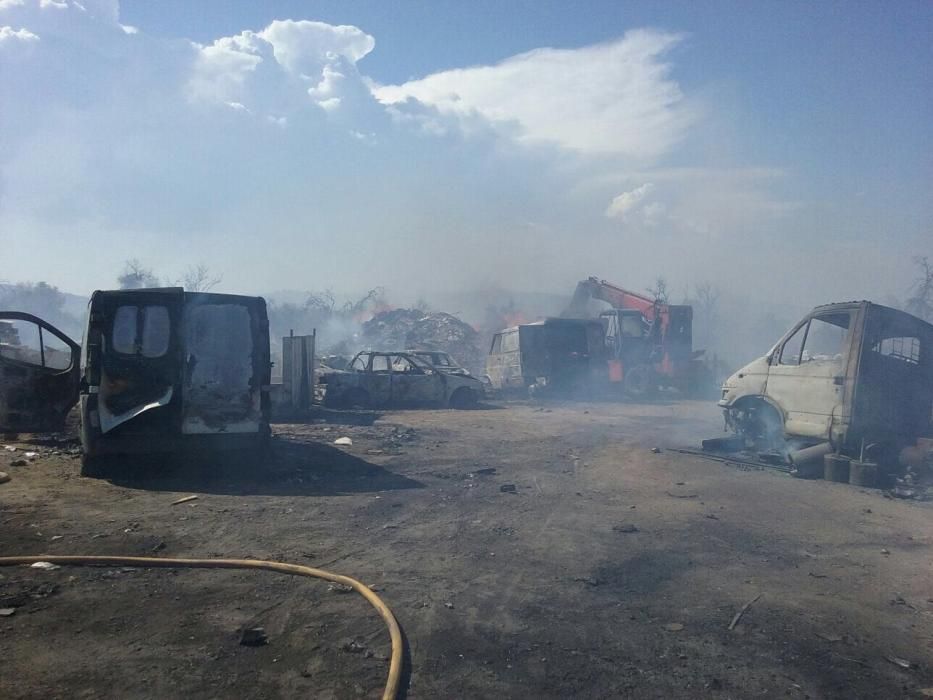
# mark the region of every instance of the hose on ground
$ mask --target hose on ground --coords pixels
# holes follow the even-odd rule
[[[30,565],[39,562],[73,566],[115,566],[149,568],[212,568],[235,569],[258,569],[322,579],[350,587],[364,597],[379,613],[388,627],[391,641],[391,654],[388,675],[382,696],[383,700],[395,700],[398,693],[402,663],[403,641],[400,628],[391,610],[371,589],[356,579],[324,570],[305,566],[265,560],[165,558],[124,556],[22,556],[0,557],[0,566]]]

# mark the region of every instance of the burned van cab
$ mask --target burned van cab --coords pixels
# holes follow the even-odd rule
[[[270,357],[266,304],[262,298],[223,294],[185,292],[180,288],[96,291],[91,297],[83,354],[83,375],[81,383],[81,437],[84,455],[83,473],[92,474],[101,469],[100,457],[110,454],[169,452],[184,449],[209,449],[262,450],[269,437],[269,411]]]
[[[837,453],[858,455],[868,444],[891,455],[920,437],[930,436],[933,426],[933,325],[907,313],[865,301],[831,304],[818,307],[788,331],[766,356],[755,360],[735,373],[723,386],[719,406],[724,409],[727,423],[740,435],[757,438],[769,433],[814,442],[828,442]]]

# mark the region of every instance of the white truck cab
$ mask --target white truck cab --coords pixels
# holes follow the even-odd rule
[[[788,437],[817,442],[829,441],[838,452],[857,448],[863,440],[901,445],[930,433],[933,410],[933,326],[907,313],[865,301],[821,305],[792,327],[764,357],[756,359],[731,376],[723,386],[719,406],[724,409],[727,426],[748,438]]]

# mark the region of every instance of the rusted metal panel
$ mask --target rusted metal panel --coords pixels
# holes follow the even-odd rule
[[[309,409],[313,399],[316,336],[316,332],[309,335],[296,336],[292,335],[282,338],[282,353],[283,363],[282,368],[283,402],[286,408],[293,411],[305,411]]]

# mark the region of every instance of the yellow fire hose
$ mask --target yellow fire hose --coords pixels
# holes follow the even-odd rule
[[[369,588],[356,579],[316,568],[273,561],[237,559],[200,559],[111,556],[20,556],[16,557],[0,557],[0,566],[30,565],[39,562],[47,562],[59,565],[90,566],[118,566],[148,568],[202,568],[259,569],[323,579],[351,587],[365,598],[379,613],[388,627],[391,641],[391,655],[388,676],[382,696],[383,700],[396,700],[399,686],[402,661],[403,643],[401,631],[393,614],[383,601]]]

